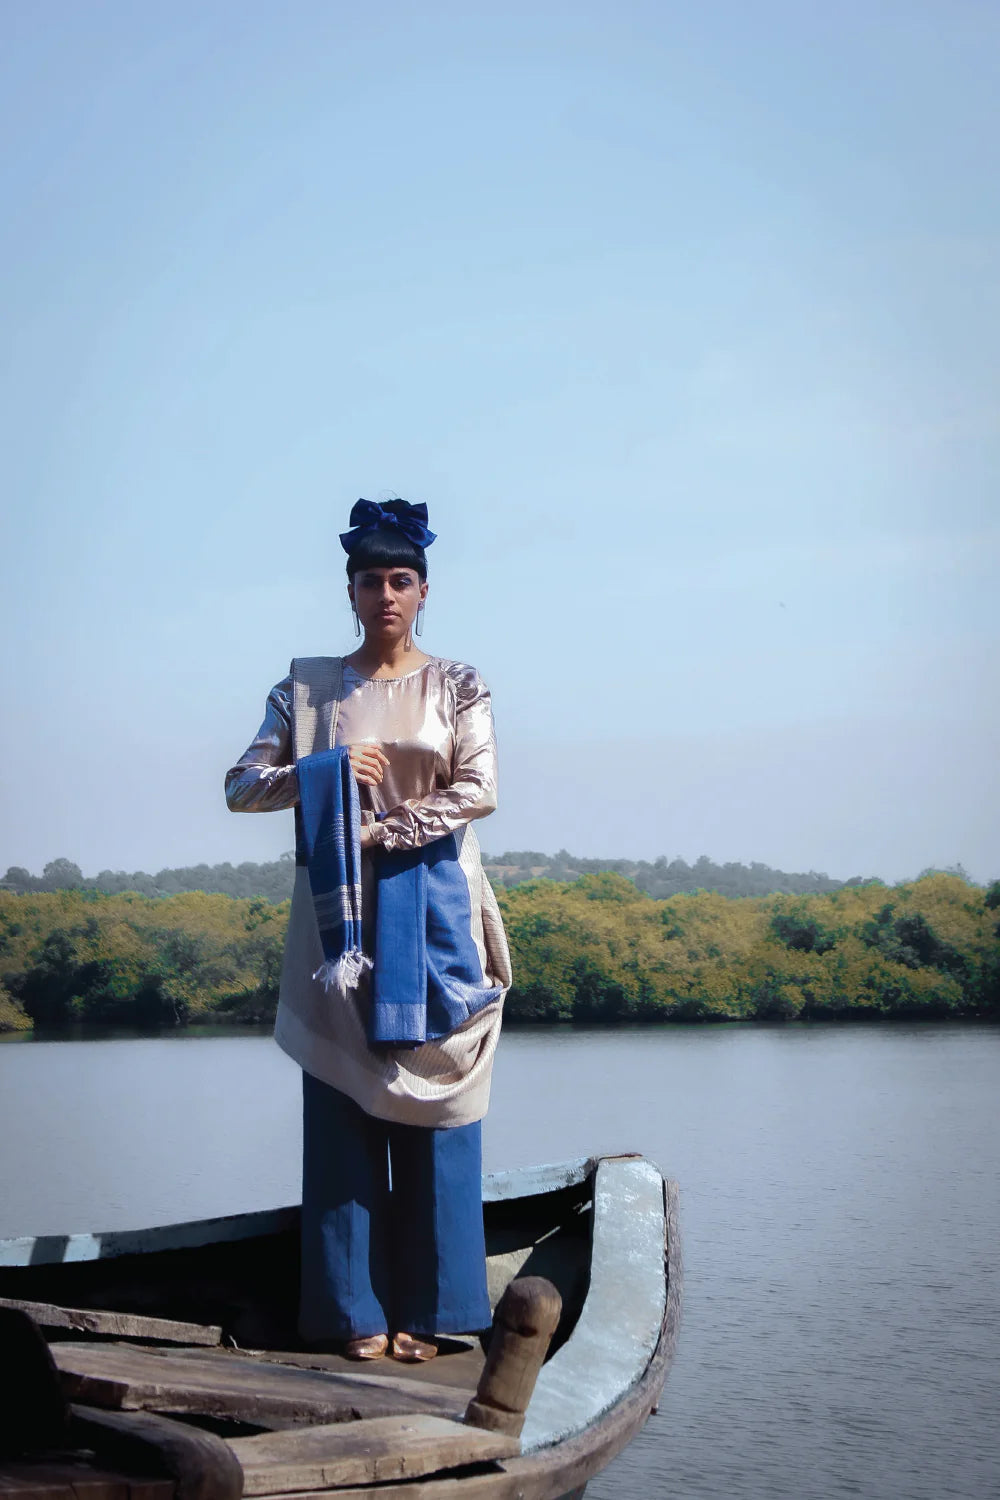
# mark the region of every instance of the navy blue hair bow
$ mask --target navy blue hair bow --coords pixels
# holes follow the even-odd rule
[[[401,499],[389,500],[382,505],[360,498],[353,507],[349,518],[352,530],[339,535],[345,551],[350,554],[362,537],[380,529],[398,529],[417,547],[424,549],[436,539],[436,535],[427,528],[428,513],[426,504],[413,504]]]

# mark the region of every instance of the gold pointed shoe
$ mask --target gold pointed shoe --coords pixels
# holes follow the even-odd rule
[[[380,1359],[387,1353],[389,1342],[387,1334],[378,1334],[350,1339],[344,1347],[344,1354],[346,1358],[359,1361]]]
[[[415,1363],[427,1361],[436,1357],[438,1352],[436,1344],[426,1339],[420,1339],[406,1332],[398,1332],[393,1336],[391,1353],[393,1358],[401,1362]]]

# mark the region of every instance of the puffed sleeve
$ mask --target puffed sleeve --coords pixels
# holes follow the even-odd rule
[[[445,674],[446,691],[452,693],[455,734],[451,783],[421,798],[411,799],[389,810],[371,830],[377,843],[391,851],[420,847],[494,811],[497,804],[497,751],[490,693],[474,668],[453,662]]]
[[[228,807],[232,811],[255,812],[286,809],[298,803],[297,773],[293,760],[291,725],[291,677],[288,676],[275,686],[268,695],[264,719],[251,745],[225,776],[225,790]]]

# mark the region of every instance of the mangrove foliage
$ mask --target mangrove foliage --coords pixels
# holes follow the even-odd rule
[[[1000,881],[984,890],[955,873],[933,873],[894,888],[875,882],[843,885],[828,893],[731,897],[705,890],[656,899],[620,873],[605,871],[562,881],[540,878],[496,887],[511,945],[515,978],[506,1015],[521,1022],[723,1021],[840,1017],[929,1017],[992,1016],[1000,1014]],[[55,1031],[81,1022],[162,1028],[197,1022],[268,1022],[274,1016],[289,903],[203,892],[158,896],[84,888],[37,891],[0,890],[0,1031],[30,1027]]]

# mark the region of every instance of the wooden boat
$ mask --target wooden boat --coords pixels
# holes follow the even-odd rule
[[[544,1500],[581,1495],[587,1481],[622,1449],[654,1410],[673,1355],[680,1314],[681,1277],[676,1186],[642,1157],[607,1157],[499,1173],[483,1179],[491,1303],[498,1308],[488,1355],[477,1338],[442,1340],[438,1358],[426,1364],[359,1364],[304,1348],[295,1334],[299,1210],[290,1208],[138,1231],[0,1240],[0,1317],[29,1324],[0,1355],[0,1500],[238,1500],[239,1495],[339,1499],[430,1500]]]

